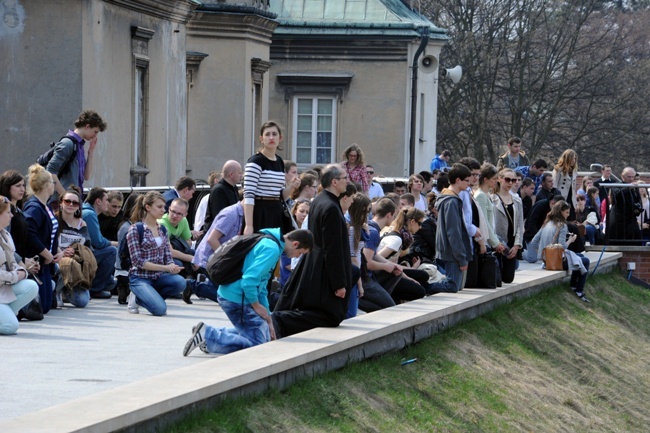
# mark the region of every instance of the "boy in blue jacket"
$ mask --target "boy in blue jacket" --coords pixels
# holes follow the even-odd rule
[[[294,230],[281,237],[280,228],[272,229],[262,229],[261,232],[274,236],[278,242],[267,238],[260,240],[245,257],[243,266],[241,279],[229,284],[219,286],[217,294],[219,304],[234,326],[234,328],[215,328],[200,322],[193,328],[193,335],[184,348],[183,355],[186,356],[199,346],[203,352],[225,354],[264,343],[276,338],[268,303],[267,283],[271,274],[275,268],[283,250],[288,258],[294,258],[307,253],[313,248],[313,235],[307,230]]]

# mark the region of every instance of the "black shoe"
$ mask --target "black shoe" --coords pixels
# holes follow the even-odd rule
[[[91,291],[89,296],[93,299],[110,299],[112,295],[110,291],[101,291],[95,292]]]
[[[194,304],[191,300],[192,293],[191,286],[191,280],[187,279],[189,280],[186,280],[186,288],[184,289],[182,293],[182,297],[183,301],[187,304]]]

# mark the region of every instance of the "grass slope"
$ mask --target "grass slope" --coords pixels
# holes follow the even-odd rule
[[[589,278],[587,292],[592,304],[581,303],[564,285],[549,289],[535,296],[503,306],[488,314],[403,350],[301,382],[284,391],[273,391],[262,396],[242,399],[226,403],[216,410],[197,414],[170,428],[168,432],[508,432],[645,432],[650,431],[649,391],[650,387],[650,291],[631,285],[617,273]],[[416,363],[400,366],[400,360],[417,358]]]

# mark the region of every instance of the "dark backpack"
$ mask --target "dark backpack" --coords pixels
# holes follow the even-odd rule
[[[216,285],[222,285],[229,284],[242,278],[242,268],[246,256],[258,242],[265,238],[273,239],[281,249],[281,243],[272,235],[261,233],[255,233],[250,235],[236,236],[219,246],[215,252],[210,257],[207,263],[207,272],[212,282]]]
[[[73,151],[70,157],[62,167],[60,171],[57,173],[57,177],[61,178],[60,177],[70,171],[70,167],[77,154],[78,143],[73,137],[69,136],[64,136],[57,142],[51,142],[49,150],[38,157],[36,161],[37,163],[46,168],[49,162],[52,158],[55,152],[64,139],[69,139],[73,144]]]
[[[130,252],[128,247],[127,234],[119,241],[118,248],[118,255],[120,262],[120,266],[121,270],[128,271],[130,270],[132,264],[130,256]],[[144,232],[144,227],[143,223],[139,222],[135,223],[136,229],[138,233],[138,237],[139,243],[142,243]],[[166,234],[166,229],[164,226],[160,226],[163,233]]]

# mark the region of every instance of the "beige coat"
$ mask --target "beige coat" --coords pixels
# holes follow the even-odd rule
[[[19,281],[21,277],[18,272],[20,270],[25,271],[25,269],[17,264],[14,257],[15,247],[12,237],[4,228],[0,232],[0,303],[6,304],[14,301],[16,297],[11,286]]]
[[[500,198],[497,194],[493,194],[492,201],[494,205],[495,225],[495,234],[506,244],[508,230],[509,218],[502,202]],[[523,242],[524,223],[523,218],[523,205],[521,199],[518,195],[512,195],[514,206],[514,245],[518,245],[521,249]]]

